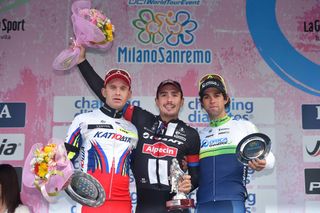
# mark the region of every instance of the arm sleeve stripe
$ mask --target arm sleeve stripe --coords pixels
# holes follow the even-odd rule
[[[66,142],[69,144],[74,145],[72,146],[76,146],[79,144],[74,144],[78,142],[76,139],[77,139],[77,137],[80,133],[80,128],[77,128],[72,134],[68,141]]]
[[[187,155],[187,160],[188,164],[197,163],[199,162],[199,154],[194,154],[196,155]]]
[[[195,163],[188,163],[188,166],[191,167],[195,167],[199,166],[199,162]]]
[[[124,113],[124,118],[129,121],[133,121],[132,120],[133,115],[134,107],[133,105],[129,105],[126,109]]]

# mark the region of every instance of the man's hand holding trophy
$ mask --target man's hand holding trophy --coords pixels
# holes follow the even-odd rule
[[[172,210],[194,208],[194,200],[187,197],[187,193],[189,193],[191,189],[191,179],[190,175],[185,174],[185,173],[180,167],[178,160],[176,158],[172,159],[172,163],[170,169],[170,175],[169,179],[171,184],[171,193],[176,193],[172,200],[166,202],[166,205],[169,211]]]

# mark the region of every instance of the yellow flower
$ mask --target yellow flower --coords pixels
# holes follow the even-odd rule
[[[112,24],[111,23],[107,23],[105,26],[105,30],[112,30]]]
[[[49,156],[45,156],[44,159],[44,160],[46,163],[50,161],[50,157]]]
[[[113,34],[112,30],[106,30],[107,38],[108,41],[112,41],[113,39]]]
[[[47,163],[42,162],[41,164],[40,162],[40,169],[42,169],[46,171],[48,170],[48,166]]]
[[[46,153],[50,153],[55,149],[56,145],[54,144],[48,144],[48,145],[44,147],[44,152]]]
[[[48,166],[47,164],[42,162],[42,163],[34,165],[36,166],[35,170],[38,177],[39,176],[40,178],[44,178],[48,172]]]

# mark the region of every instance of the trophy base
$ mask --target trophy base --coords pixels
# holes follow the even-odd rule
[[[194,202],[194,200],[192,199],[174,199],[166,202],[166,206],[168,209],[168,211],[175,210],[184,209],[193,208],[195,207]]]

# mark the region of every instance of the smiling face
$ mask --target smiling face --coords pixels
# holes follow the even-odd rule
[[[180,108],[182,107],[184,100],[181,93],[176,87],[171,84],[167,84],[162,87],[158,93],[158,95],[156,99],[155,100],[160,112],[160,115],[162,120],[167,122],[173,119],[177,119],[179,114]]]
[[[119,78],[115,78],[115,79],[108,81],[108,82],[102,90],[102,94],[105,98],[106,100],[106,104],[110,106],[112,108],[118,110],[122,110],[122,109],[128,100],[131,96],[131,91],[129,86],[126,82]]]
[[[209,116],[211,120],[215,120],[223,117],[226,116],[225,107],[225,105],[228,101],[229,97],[227,95],[226,100],[224,97],[222,93],[218,89],[211,87],[212,88],[207,88],[203,93],[202,103],[203,107],[209,115]]]

